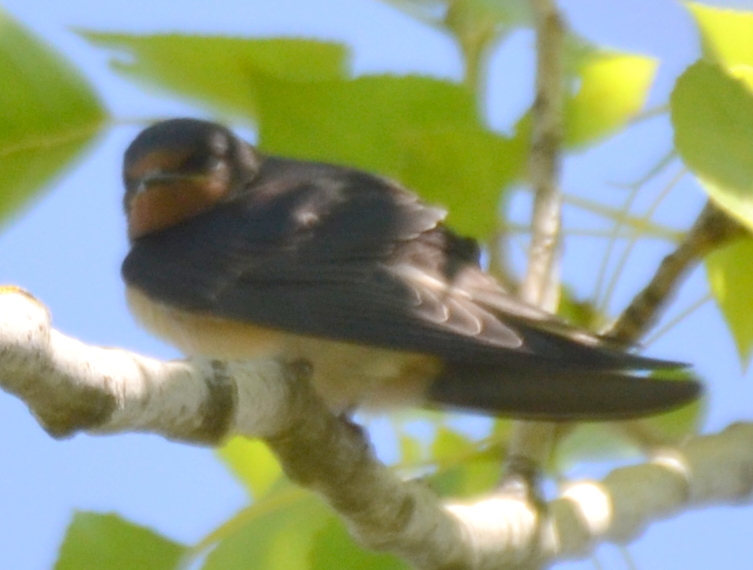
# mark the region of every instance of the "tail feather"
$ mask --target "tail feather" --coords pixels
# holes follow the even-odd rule
[[[533,367],[526,369],[501,369],[495,367],[448,363],[429,389],[428,403],[439,408],[451,409],[524,419],[551,421],[594,421],[628,419],[652,415],[677,408],[698,398],[703,390],[699,382],[691,380],[665,380],[633,375],[621,371],[564,370],[548,367]]]

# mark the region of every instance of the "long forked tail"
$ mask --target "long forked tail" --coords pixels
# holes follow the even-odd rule
[[[437,408],[452,409],[525,419],[551,421],[575,420],[580,421],[598,421],[628,419],[652,415],[671,410],[697,399],[703,393],[701,384],[692,380],[678,380],[658,379],[635,375],[625,371],[582,370],[535,366],[509,369],[489,366],[476,366],[466,363],[447,363],[442,373],[431,385],[427,395],[428,404]]]

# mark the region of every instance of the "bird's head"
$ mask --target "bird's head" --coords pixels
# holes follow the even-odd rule
[[[128,233],[131,240],[166,229],[202,213],[241,190],[258,172],[261,156],[255,149],[234,135],[229,129],[212,122],[182,118],[161,122],[151,126],[140,133],[127,149],[124,160],[123,173],[125,188],[124,206],[128,217]]]

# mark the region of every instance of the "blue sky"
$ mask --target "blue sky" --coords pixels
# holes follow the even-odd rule
[[[3,0],[2,7],[77,63],[96,88],[121,126],[110,129],[81,161],[50,187],[45,195],[0,232],[0,283],[15,283],[30,290],[50,307],[57,328],[92,344],[123,347],[160,357],[177,357],[177,353],[137,328],[125,309],[118,266],[127,248],[121,206],[120,165],[122,153],[145,119],[199,113],[190,106],[140,90],[108,71],[106,56],[70,31],[76,27],[101,31],[202,33],[247,36],[307,36],[344,42],[352,47],[354,73],[424,73],[458,80],[462,65],[453,41],[374,0],[221,0],[211,3],[193,0],[176,3],[159,0],[103,4],[92,0],[54,2]],[[38,426],[21,402],[0,392],[0,568],[23,570],[50,568],[73,509],[115,512],[181,541],[195,541],[246,503],[245,494],[209,450],[171,443],[154,436],[76,437],[63,443],[52,440]],[[699,53],[691,20],[679,3],[667,1],[604,2],[596,0],[571,0],[562,2],[572,27],[596,43],[660,58],[659,77],[651,96],[653,105],[665,100],[675,78]],[[630,549],[638,568],[687,569],[717,567],[722,559],[727,567],[741,567],[753,557],[750,531],[753,515],[749,508],[719,508],[692,513],[654,525]],[[651,347],[652,353],[695,363],[713,391],[704,431],[719,430],[733,421],[749,419],[752,399],[751,375],[743,376],[730,338],[712,303],[708,303],[676,330]],[[586,195],[598,189],[604,202],[620,203],[621,193],[606,186],[607,181],[629,182],[639,177],[670,147],[671,137],[667,122],[661,119],[640,126],[636,134],[621,135],[565,164],[564,188]],[[492,56],[488,102],[490,123],[503,131],[530,102],[532,71],[531,35],[517,33]],[[704,202],[700,191],[687,177],[657,212],[661,221],[683,227]],[[568,242],[565,276],[585,293],[593,277],[594,240],[575,238]],[[635,257],[617,298],[623,298],[650,274],[668,245],[652,241]],[[703,271],[695,271],[677,299],[681,307],[702,296],[706,286]],[[597,555],[606,568],[628,568],[618,548],[602,548]],[[603,472],[605,466],[586,466],[575,471],[581,475]],[[562,565],[571,569],[595,567],[587,561]],[[568,210],[573,225],[591,223]]]

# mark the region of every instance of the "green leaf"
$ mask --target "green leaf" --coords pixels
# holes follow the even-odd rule
[[[447,223],[461,234],[487,240],[499,226],[499,204],[504,190],[524,175],[528,150],[520,138],[510,139],[477,127],[419,132],[406,143],[404,167],[400,175],[400,180],[409,187],[419,192],[425,200],[448,207]]]
[[[701,35],[703,52],[706,58],[729,68],[742,64],[753,66],[753,13],[709,6],[693,2],[687,2],[686,4],[697,25]]]
[[[269,76],[255,85],[261,112],[259,142],[267,151],[300,158],[334,161],[393,175],[401,170],[406,159],[402,152],[407,138],[428,129],[465,127],[470,124],[479,125],[473,95],[458,84],[425,77],[364,76],[354,80],[344,80],[297,82]]]
[[[734,338],[741,361],[745,365],[750,361],[753,349],[753,284],[753,240],[747,237],[710,254],[704,259],[711,291]]]
[[[116,50],[117,55],[110,61],[113,69],[134,80],[183,96],[217,110],[244,118],[255,118],[258,110],[253,94],[253,87],[258,75],[277,77],[281,79],[301,81],[335,79],[345,76],[348,52],[345,47],[337,43],[297,39],[256,39],[179,35],[147,35],[111,34],[80,30],[79,34],[96,45]]]
[[[409,566],[392,555],[367,551],[356,544],[342,522],[334,517],[331,517],[326,525],[317,535],[311,555],[311,570],[357,569],[362,570],[408,570]]]
[[[282,470],[276,458],[265,444],[260,440],[251,440],[241,437],[235,437],[229,441],[217,452],[219,456],[235,475],[248,489],[253,497],[257,500],[264,496],[271,487],[282,476]]]
[[[565,112],[565,143],[569,146],[582,146],[618,131],[643,108],[655,75],[657,63],[654,59],[643,56],[590,49],[581,56],[577,66],[576,76],[579,87],[575,95],[566,101]]]
[[[519,26],[523,25],[528,26],[533,24],[534,17],[530,1],[526,0],[454,0],[459,4],[465,3],[474,7],[495,20],[508,26],[514,25]]]
[[[439,495],[457,498],[467,498],[474,497],[487,492],[495,486],[500,480],[503,459],[500,454],[487,451],[482,451],[466,457],[463,463],[459,463],[443,468],[429,478],[432,487]]]
[[[628,124],[645,105],[657,68],[656,60],[640,55],[601,50],[576,36],[569,36],[565,46],[565,62],[566,88],[564,108],[564,145],[568,148],[578,148],[592,144],[619,131]],[[518,121],[515,128],[517,143],[525,150],[530,143],[531,115],[530,109]]]
[[[78,155],[103,126],[106,115],[95,95],[77,71],[51,49],[0,10],[0,138],[0,222],[43,187]]]
[[[445,426],[439,426],[434,440],[430,448],[431,457],[438,465],[438,472],[430,478],[433,489],[439,494],[445,496],[458,496],[459,490],[464,486],[465,474],[463,466],[473,452],[473,444],[468,438]]]
[[[431,447],[432,456],[438,464],[438,472],[430,478],[432,486],[438,493],[444,496],[463,497],[470,497],[489,490],[499,480],[502,461],[497,450],[479,449],[479,444],[445,426],[441,426]]]
[[[439,25],[443,25],[450,29],[458,24],[452,20],[462,20],[467,24],[461,28],[467,33],[479,32],[479,27],[485,24],[502,25],[510,27],[531,25],[533,17],[530,3],[526,0],[383,0],[386,2],[423,21]],[[476,26],[469,26],[472,22]]]
[[[450,224],[462,233],[486,239],[497,224],[497,204],[503,187],[522,170],[524,151],[508,140],[485,129],[478,116],[472,92],[457,84],[424,77],[366,76],[348,81],[293,82],[271,77],[256,83],[260,111],[259,132],[260,144],[266,151],[290,156],[349,165],[392,177],[419,193],[427,200],[451,207]]]
[[[55,566],[55,570],[73,570],[101,568],[111,570],[131,570],[139,568],[154,570],[167,569],[174,570],[185,551],[185,547],[162,536],[149,529],[135,525],[113,514],[100,514],[88,512],[77,512],[70,525],[60,552],[59,558]]]
[[[671,97],[671,112],[675,135],[675,145],[685,164],[693,171],[712,200],[727,212],[749,228],[753,229],[753,93],[743,80],[728,75],[722,67],[703,61],[699,61],[686,70],[677,81]]]
[[[485,50],[499,37],[513,28],[532,25],[533,17],[529,2],[518,0],[450,0],[444,13],[440,23],[457,38],[465,53],[480,60]]]
[[[224,538],[208,556],[203,570],[309,570],[314,539],[331,517],[330,511],[319,498],[311,494],[303,494],[294,501],[284,500],[278,504],[275,494],[272,494],[248,510],[247,523]]]
[[[560,301],[558,307],[558,315],[571,324],[590,330],[597,330],[605,323],[606,317],[597,310],[592,300],[582,300],[575,297],[574,292],[570,287],[563,285],[560,291]]]
[[[454,461],[472,453],[475,448],[475,443],[465,436],[454,430],[446,426],[439,426],[434,440],[431,446],[431,455],[434,460],[438,462],[442,462],[450,460]]]
[[[410,465],[417,464],[424,456],[424,446],[420,440],[400,431],[399,436],[400,463],[404,465]]]

